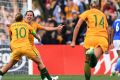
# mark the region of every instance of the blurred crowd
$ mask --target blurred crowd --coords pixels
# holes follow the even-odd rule
[[[61,32],[55,31],[43,31],[41,30],[36,32],[41,36],[42,40],[41,43],[44,44],[69,44],[71,43],[73,31],[77,22],[79,18],[79,15],[85,11],[89,9],[89,6],[92,1],[97,1],[99,5],[99,9],[104,12],[106,16],[108,21],[109,27],[111,27],[113,22],[116,18],[120,16],[120,0],[32,0],[32,9],[34,12],[35,16],[34,20],[40,24],[41,25],[45,27],[46,26],[51,27],[55,27],[59,25],[59,24],[63,24],[65,25],[62,30]],[[20,12],[24,15],[27,10],[27,0],[0,0],[0,44],[9,44],[9,36],[7,26],[7,24],[10,24],[14,19],[14,15],[19,12]],[[81,45],[82,44],[83,44],[85,33],[87,26],[85,22],[84,22],[81,27],[79,31],[79,34],[77,38],[76,43]],[[41,44],[36,40],[35,38],[35,43],[37,44]]]

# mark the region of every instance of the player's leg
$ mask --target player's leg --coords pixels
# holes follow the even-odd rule
[[[43,80],[46,76],[48,80],[52,80],[51,76],[50,75],[43,63],[41,59],[37,56],[37,57],[31,59],[38,65],[38,68],[41,73],[41,77]]]
[[[57,80],[58,78],[58,76],[53,76],[55,77],[51,76],[50,75],[48,71],[43,63],[43,62],[40,55],[38,56],[35,58],[33,59],[37,59],[33,62],[40,60],[38,61],[40,62],[36,62],[38,66],[38,70],[40,71],[41,75],[41,77],[43,80],[47,78],[47,80]]]
[[[0,80],[1,80],[2,76],[6,73],[7,73],[7,72],[12,66],[18,62],[17,60],[10,60],[5,66],[4,65],[0,71]]]
[[[84,68],[85,76],[86,80],[90,80],[91,74],[91,68],[94,68],[96,66],[97,62],[97,61],[102,54],[103,52],[101,47],[99,46],[93,49],[90,49],[86,51],[86,58]]]
[[[48,80],[52,80],[52,79],[44,64],[43,63],[43,62],[40,56],[39,52],[34,45],[33,47],[32,45],[32,50],[30,47],[27,51],[26,49],[26,54],[25,55],[32,60],[38,65],[38,70],[40,71],[42,80],[44,80],[46,77]]]
[[[52,77],[50,75],[48,71],[43,63],[42,59],[41,59],[40,55],[38,56],[37,56],[31,59],[38,65],[38,70],[40,71],[42,80],[47,80],[45,79],[50,80],[57,80],[58,78],[58,76]]]
[[[85,51],[85,61],[84,70],[85,80],[90,80],[91,75],[91,71],[89,61],[90,61],[90,57],[88,56],[87,55],[89,51],[89,49],[91,46],[91,40],[92,42],[91,38],[87,37],[86,37],[84,41],[84,45],[85,49],[84,47]],[[87,53],[87,54],[86,55],[86,53]]]
[[[86,80],[90,80],[91,74],[91,68],[94,68],[96,65],[98,60],[103,53],[103,52],[107,51],[108,46],[108,42],[106,38],[97,36],[93,36],[89,37],[86,37],[84,41],[85,52],[86,54],[85,63],[84,68],[85,78]],[[92,47],[94,48],[91,48]]]
[[[38,69],[41,74],[41,78],[43,79],[47,76],[43,73],[45,72],[49,73],[48,72],[45,66],[42,61],[41,57],[38,58],[39,62],[36,62],[38,66]],[[34,63],[36,61],[35,59]]]
[[[85,60],[84,71],[85,76],[85,80],[90,80],[91,75],[91,71],[89,63],[89,58],[86,54],[85,58],[86,56]],[[85,53],[87,53],[87,50],[85,50]]]
[[[19,50],[22,50],[20,49],[16,49],[11,53],[10,60],[5,66],[4,65],[0,71],[0,76],[1,74],[0,78],[3,78],[1,77],[6,73],[7,73],[8,70],[14,65],[18,62],[21,57],[21,55],[20,54],[22,53],[19,53]],[[1,80],[2,79],[0,79],[0,80]]]
[[[14,65],[19,61],[16,60],[10,60],[5,66],[4,65],[0,71],[1,74],[0,75],[3,74],[4,74]]]
[[[99,46],[94,49],[94,54],[96,61],[94,63],[94,67],[93,68],[96,66],[97,62],[97,61],[101,56],[103,53],[103,48],[102,50],[101,46]]]
[[[37,55],[34,59],[34,61],[38,61],[36,62],[38,66],[38,70],[39,70],[41,74],[41,78],[44,79],[45,77],[49,80],[53,80],[52,79],[48,71],[43,62],[38,50],[37,50],[35,46],[33,46],[33,50],[35,51]]]
[[[97,58],[95,54],[95,49],[91,47],[86,51],[86,59],[87,57],[89,61],[88,61],[90,65],[91,68],[94,68],[96,66],[97,62]]]

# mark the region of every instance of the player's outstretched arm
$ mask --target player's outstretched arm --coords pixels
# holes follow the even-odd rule
[[[61,31],[64,25],[60,24],[59,26],[55,27],[43,27],[44,30],[49,31],[55,31],[56,30]]]
[[[73,34],[72,43],[69,45],[72,47],[76,46],[75,45],[76,40],[78,33],[79,30],[81,25],[83,22],[82,18],[81,20],[80,18],[76,26],[75,27]]]

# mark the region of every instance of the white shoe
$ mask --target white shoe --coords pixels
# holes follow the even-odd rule
[[[0,74],[0,80],[2,80],[2,76]]]
[[[51,76],[52,80],[58,80],[59,77],[57,76]],[[46,78],[42,79],[45,80],[49,80]],[[1,79],[0,78],[0,80],[1,80]]]
[[[46,78],[42,79],[45,80],[49,80]]]
[[[52,80],[58,80],[60,78],[57,76],[52,76]]]

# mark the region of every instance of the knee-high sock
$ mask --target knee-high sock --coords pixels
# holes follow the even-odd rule
[[[42,78],[46,77],[48,80],[52,80],[52,79],[46,68],[43,68],[41,71],[41,78]]]
[[[90,67],[89,62],[86,61],[84,66],[84,70],[85,80],[90,80],[91,75],[91,71]]]
[[[38,70],[40,71],[41,75],[41,79],[43,80],[45,77],[45,75],[43,75],[40,67],[38,65]]]

